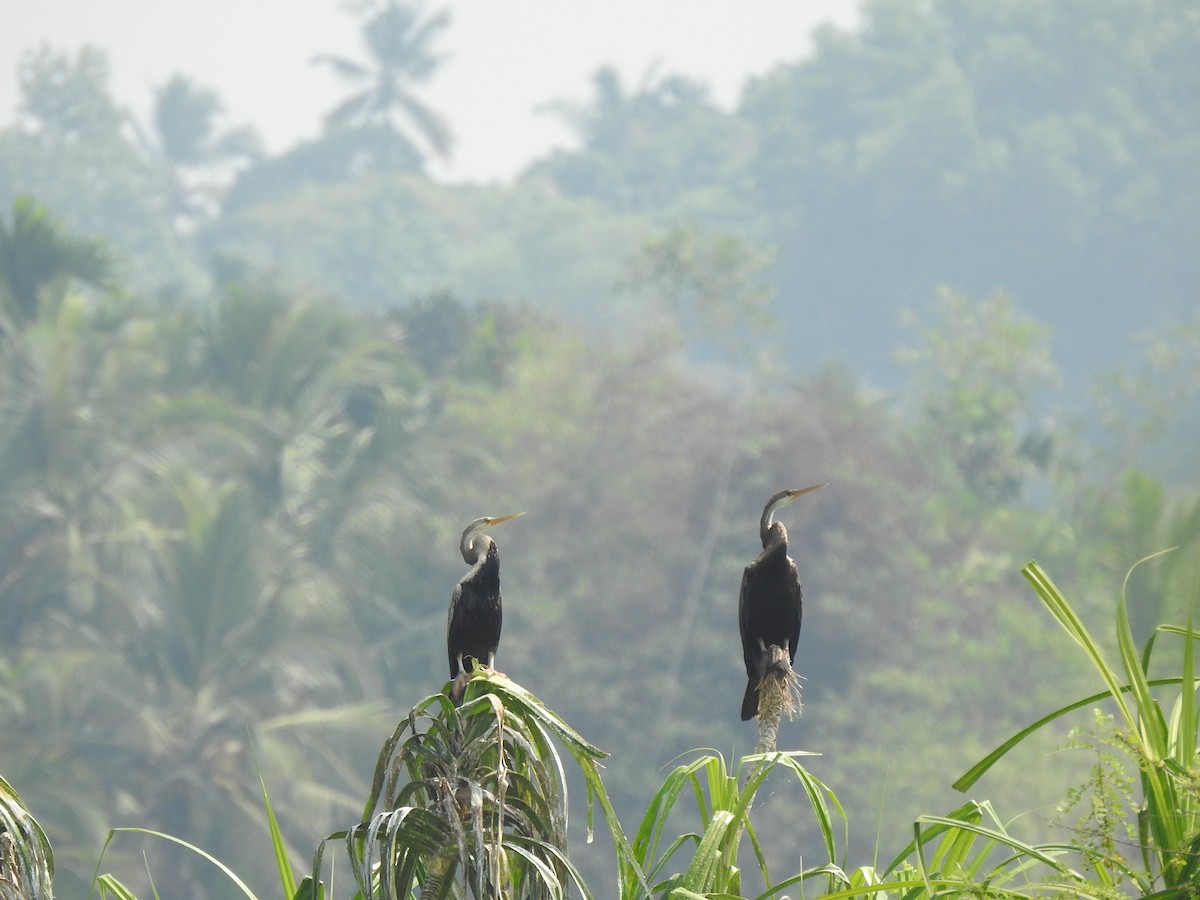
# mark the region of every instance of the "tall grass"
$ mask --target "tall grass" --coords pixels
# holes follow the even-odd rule
[[[634,859],[638,865],[621,872],[621,897],[641,897],[646,878],[651,881],[654,896],[740,896],[743,875],[737,859],[743,836],[748,840],[763,884],[772,885],[768,863],[750,817],[750,809],[758,789],[774,769],[779,768],[791,774],[806,795],[821,828],[827,863],[779,883],[776,888],[835,871],[836,842],[831,809],[845,822],[844,814],[832,791],[801,767],[799,759],[812,753],[774,753],[744,757],[732,772],[719,754],[707,753],[674,768],[650,802],[633,839]],[[681,801],[694,807],[700,828],[668,838],[670,826],[677,820],[676,807]]]
[[[1138,839],[1136,858],[1127,864],[1116,859],[1115,872],[1098,865],[1095,876],[1108,888],[1131,888],[1148,897],[1200,897],[1200,760],[1197,756],[1197,727],[1195,645],[1198,636],[1190,616],[1186,626],[1159,625],[1138,654],[1128,619],[1127,576],[1118,600],[1114,636],[1120,663],[1112,664],[1068,600],[1035,561],[1021,570],[1047,609],[1081,649],[1104,685],[1104,691],[1072,702],[1023,729],[974,766],[954,786],[965,791],[1010,750],[1027,737],[1074,710],[1106,701],[1112,703],[1124,728],[1118,733],[1139,776],[1143,804],[1135,811]],[[1150,669],[1160,635],[1182,638],[1179,676],[1151,678]]]

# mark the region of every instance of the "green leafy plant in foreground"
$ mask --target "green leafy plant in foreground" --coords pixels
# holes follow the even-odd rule
[[[1137,854],[1141,863],[1111,855],[1093,867],[1101,886],[1112,889],[1130,888],[1148,897],[1200,897],[1200,759],[1197,755],[1198,727],[1196,692],[1195,642],[1199,635],[1192,626],[1159,625],[1138,654],[1129,624],[1126,591],[1123,587],[1117,607],[1116,642],[1120,665],[1113,667],[1074,609],[1035,561],[1021,570],[1057,621],[1079,645],[1102,680],[1106,690],[1059,708],[1016,734],[981,761],[954,784],[958,790],[967,790],[1000,758],[1028,736],[1070,712],[1108,700],[1115,704],[1119,739],[1138,772],[1143,804],[1136,811]],[[1152,678],[1149,671],[1159,636],[1183,637],[1180,676]],[[1179,689],[1169,704],[1161,703],[1154,690],[1175,687]]]
[[[1033,846],[1009,834],[989,803],[970,802],[944,816],[923,816],[914,823],[914,839],[885,867],[863,866],[849,871],[838,855],[837,818],[845,829],[846,821],[836,795],[798,763],[804,753],[774,753],[744,757],[735,773],[728,772],[721,756],[708,753],[675,768],[652,800],[632,843],[636,859],[652,882],[655,897],[724,900],[776,898],[793,889],[810,898],[923,898],[937,896],[1029,897],[1063,892],[1076,896],[1105,896],[1087,889],[1081,876],[1064,861],[1077,850],[1069,846]],[[753,802],[768,774],[779,768],[793,776],[804,792],[818,824],[823,862],[774,881],[750,817]],[[671,811],[690,792],[702,829],[678,835],[660,852]],[[743,833],[749,841],[762,887],[757,895],[746,894],[737,854]],[[636,880],[621,882],[621,898],[645,897]]]
[[[821,831],[827,863],[780,884],[776,888],[817,875],[835,873],[836,841],[830,807],[846,822],[840,805],[830,789],[804,770],[797,760],[813,754],[798,751],[745,756],[731,773],[721,755],[709,752],[673,769],[651,801],[632,842],[637,866],[621,871],[621,897],[637,897],[647,878],[654,882],[653,893],[663,896],[738,896],[742,889],[742,872],[738,864],[738,852],[743,833],[750,842],[763,884],[772,884],[767,862],[749,815],[757,791],[772,771],[779,767],[794,777],[806,794]],[[701,830],[678,834],[660,851],[677,803],[691,799],[700,819]]]
[[[600,805],[622,868],[636,867],[600,779],[597,762],[608,755],[586,741],[528,691],[499,673],[478,666],[464,685],[460,704],[444,693],[429,696],[410,712],[386,743],[379,758],[370,799],[358,826],[330,836],[317,851],[312,882],[318,882],[326,842],[344,840],[360,897],[450,897],[567,897],[572,883],[586,898],[592,895],[567,855],[566,780],[556,741],[563,746],[583,774],[588,794],[588,837],[590,841],[594,806]]]
[[[1111,700],[1121,726],[1110,745],[1129,755],[1140,775],[1142,805],[1134,812],[1140,861],[1107,852],[1097,860],[1095,844],[1028,844],[1010,832],[988,802],[970,801],[945,816],[920,816],[913,825],[913,839],[888,865],[849,868],[837,850],[848,823],[835,794],[799,764],[804,752],[744,756],[732,772],[719,754],[707,752],[677,766],[652,798],[631,843],[627,841],[599,778],[598,762],[605,756],[529,693],[499,673],[480,668],[467,680],[458,706],[444,693],[426,698],[402,721],[380,754],[370,798],[359,825],[327,837],[316,852],[312,876],[295,883],[264,786],[263,792],[285,898],[309,900],[324,896],[323,856],[330,840],[345,843],[358,898],[470,897],[565,898],[572,883],[585,898],[593,896],[568,857],[566,842],[566,791],[560,743],[583,773],[588,792],[588,835],[595,805],[601,806],[616,852],[620,897],[731,900],[747,897],[738,851],[746,837],[763,887],[753,900],[782,897],[785,890],[830,900],[953,897],[1070,897],[1108,900],[1134,893],[1159,900],[1200,896],[1200,769],[1198,761],[1194,628],[1161,624],[1138,655],[1129,627],[1124,590],[1117,607],[1118,668],[1111,666],[1073,608],[1035,562],[1022,570],[1043,602],[1086,653],[1107,689],[1057,709],[1007,740],[954,784],[964,792],[1024,738],[1071,712]],[[774,881],[750,815],[756,794],[772,771],[784,771],[803,790],[818,826],[821,863]],[[1184,638],[1180,676],[1150,678],[1150,666],[1159,636]],[[133,898],[111,875],[96,879],[102,896]],[[699,826],[677,833],[675,825],[694,810]],[[1156,692],[1179,688],[1170,705],[1162,706]],[[1089,878],[1073,867],[1082,858],[1095,874]],[[254,895],[226,869],[246,897]]]
[[[0,777],[0,898],[20,898],[24,900],[50,900],[54,866],[51,847],[41,827],[25,807],[17,793],[4,779]]]

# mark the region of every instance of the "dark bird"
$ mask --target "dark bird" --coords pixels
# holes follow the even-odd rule
[[[818,484],[806,488],[784,490],[772,496],[764,508],[760,522],[760,533],[763,550],[744,570],[739,601],[739,626],[748,681],[741,709],[741,719],[745,721],[757,716],[759,698],[758,686],[771,667],[773,646],[778,648],[776,663],[780,665],[782,654],[786,653],[789,665],[793,662],[801,626],[802,606],[801,582],[795,563],[788,555],[787,532],[783,524],[773,519],[780,508],[801,496],[826,485]]]
[[[447,646],[451,679],[456,679],[460,671],[471,671],[474,667],[474,662],[467,668],[466,657],[492,668],[501,635],[502,613],[499,572],[499,554],[495,543],[485,531],[496,525],[517,518],[524,512],[497,518],[483,516],[471,522],[464,531],[459,545],[464,561],[473,567],[454,587],[448,612],[447,633]]]

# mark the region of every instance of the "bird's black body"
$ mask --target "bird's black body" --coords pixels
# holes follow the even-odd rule
[[[502,625],[502,609],[499,572],[499,554],[495,543],[489,540],[484,560],[454,587],[448,620],[447,643],[451,679],[459,675],[460,659],[468,672],[474,667],[466,657],[491,665],[498,647]]]
[[[472,671],[477,662],[493,667],[502,628],[502,607],[500,587],[499,553],[495,543],[484,530],[517,517],[519,513],[501,518],[482,517],[469,524],[463,533],[460,548],[463,558],[472,568],[456,585],[452,594],[447,621],[447,649],[451,679],[456,679],[461,670]]]
[[[802,588],[796,565],[788,554],[788,536],[784,526],[773,519],[776,509],[823,484],[804,489],[781,491],[768,501],[760,521],[760,534],[763,546],[763,552],[745,568],[739,597],[739,625],[747,678],[747,684],[741,709],[741,720],[755,718],[758,708],[758,687],[771,662],[770,647],[776,646],[786,653],[790,665],[794,661],[802,620]]]

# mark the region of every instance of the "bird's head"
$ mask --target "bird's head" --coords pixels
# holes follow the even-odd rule
[[[474,520],[464,530],[460,543],[460,551],[465,561],[469,564],[474,564],[491,541],[485,532],[494,526],[522,516],[525,512],[516,513],[501,517],[481,517]],[[481,537],[480,546],[475,546]]]
[[[766,546],[774,523],[774,516],[779,509],[795,500],[799,497],[825,486],[828,483],[820,483],[800,489],[786,489],[777,493],[770,498],[764,508],[760,522],[760,536],[764,547]]]

